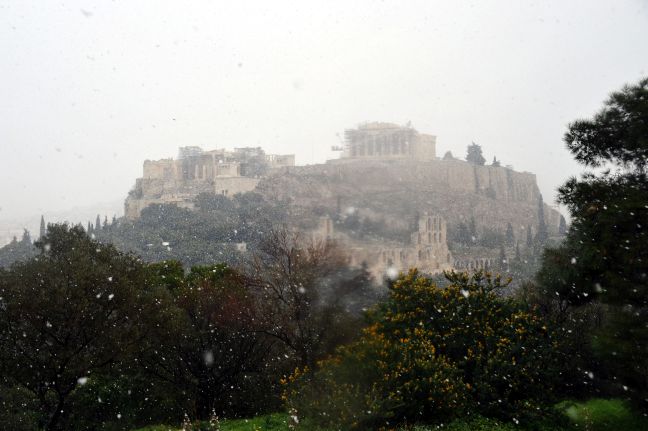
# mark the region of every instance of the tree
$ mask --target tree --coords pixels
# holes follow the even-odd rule
[[[101,229],[101,223],[100,216],[101,215],[97,214],[95,223],[94,227],[95,231],[100,231]]]
[[[473,142],[472,144],[467,147],[466,161],[475,165],[484,165],[486,160],[483,156],[481,147]]]
[[[530,225],[527,225],[526,236],[526,242],[527,250],[530,251],[532,250],[533,246],[533,239],[532,230]]]
[[[451,151],[446,151],[446,152],[443,157],[443,160],[454,160],[454,158]]]
[[[558,232],[561,235],[565,235],[567,232],[567,224],[565,219],[564,216],[560,215],[559,225]]]
[[[598,355],[614,370],[615,384],[629,388],[627,393],[644,412],[648,412],[648,312],[648,280],[645,269],[648,258],[648,206],[648,179],[646,173],[648,152],[648,78],[610,95],[599,113],[591,119],[577,121],[570,124],[564,139],[567,146],[577,160],[587,167],[603,167],[598,173],[588,172],[577,178],[572,178],[559,188],[559,202],[566,205],[571,215],[571,225],[562,246],[545,252],[538,282],[547,293],[556,293],[568,307],[579,307],[597,300],[607,306],[607,323],[595,336]]]
[[[648,142],[646,138],[648,110],[648,78],[644,78],[635,85],[626,86],[620,91],[613,93],[605,103],[603,109],[590,120],[579,120],[571,123],[565,136],[565,143],[577,161],[588,167],[599,167],[610,163],[623,166],[638,173],[645,173],[648,162]]]
[[[500,161],[496,159],[496,157],[493,158],[492,166],[495,167],[500,167],[501,165]]]
[[[45,222],[43,214],[41,217],[40,224],[39,238],[43,238],[45,236],[46,232],[46,227]]]
[[[267,390],[272,363],[278,354],[271,355],[275,341],[261,333],[261,319],[253,296],[246,286],[244,276],[223,264],[193,267],[185,277],[181,264],[171,261],[148,266],[148,274],[151,279],[164,284],[170,295],[162,296],[161,312],[156,315],[151,323],[150,346],[141,350],[140,363],[153,378],[170,383],[174,390],[184,392],[190,403],[188,409],[193,417],[206,421],[215,410],[218,415],[230,415],[253,414],[260,409],[259,400],[273,397],[272,390]],[[256,394],[262,387],[266,390]]]
[[[347,258],[333,241],[308,241],[300,233],[289,231],[286,227],[272,230],[253,258],[248,276],[251,285],[259,299],[260,314],[265,320],[265,333],[283,343],[290,355],[296,358],[298,365],[313,367],[316,360],[331,352],[336,345],[353,337],[358,325],[357,319],[345,310],[353,302],[358,309],[374,301],[371,279],[364,270],[351,270],[347,265]]]
[[[477,273],[471,277],[466,274],[446,274],[450,285],[441,288],[428,278],[412,270],[408,275],[402,276],[391,286],[388,299],[370,316],[370,324],[359,341],[339,349],[314,372],[299,370],[287,382],[288,405],[319,425],[330,429],[362,429],[397,428],[400,423],[443,423],[456,417],[475,414],[506,419],[533,417],[552,407],[552,390],[557,383],[562,366],[554,352],[559,342],[553,329],[537,315],[497,293],[504,285],[500,279]]]
[[[9,270],[0,271],[0,295],[2,299],[0,310],[0,368],[5,386],[22,388],[32,393],[39,406],[39,427],[48,430],[59,429],[67,414],[68,400],[78,387],[83,385],[99,371],[114,364],[131,353],[141,340],[138,323],[142,315],[148,314],[142,266],[135,257],[117,252],[112,246],[101,244],[88,238],[82,228],[63,225],[50,225],[47,233],[37,244],[39,255],[24,262],[15,263]]]
[[[538,202],[538,228],[536,232],[535,241],[536,246],[540,251],[548,239],[548,234],[547,227],[545,222],[544,213],[544,205],[542,196],[540,194]]]

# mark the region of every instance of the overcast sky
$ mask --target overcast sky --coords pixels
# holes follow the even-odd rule
[[[418,131],[437,135],[438,156],[449,150],[462,158],[471,140],[481,145],[489,162],[494,155],[517,170],[535,172],[546,202],[553,202],[557,185],[580,171],[565,149],[561,138],[569,121],[594,114],[609,93],[648,74],[648,2],[644,0],[612,1],[374,1],[137,1],[71,1],[17,0],[0,3],[0,220],[124,199],[141,172],[143,160],[176,156],[178,146],[197,145],[207,149],[262,145],[268,152],[295,153],[299,164],[320,163],[334,156],[329,147],[340,144],[336,134],[363,121],[411,122]]]

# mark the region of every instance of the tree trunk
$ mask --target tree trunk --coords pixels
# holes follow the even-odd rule
[[[64,405],[65,398],[60,394],[58,394],[58,400],[55,411],[53,413],[44,429],[47,431],[51,431],[56,430],[58,426],[58,422],[59,422],[61,418]]]
[[[208,420],[211,416],[212,412],[214,408],[215,399],[216,395],[214,389],[207,384],[203,385],[201,384],[198,389],[195,405],[196,415],[197,420]]]

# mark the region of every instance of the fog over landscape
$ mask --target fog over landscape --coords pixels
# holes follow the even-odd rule
[[[0,114],[0,229],[3,233],[21,224],[33,230],[41,212],[52,218],[86,219],[97,212],[120,215],[123,200],[141,172],[143,160],[177,156],[179,146],[196,145],[206,149],[261,146],[270,153],[295,153],[297,164],[321,163],[338,155],[329,150],[339,143],[344,130],[365,121],[410,122],[418,131],[437,135],[437,156],[449,151],[461,159],[472,140],[482,146],[488,163],[495,157],[519,171],[534,172],[546,203],[553,203],[557,186],[581,170],[568,154],[561,139],[569,121],[596,113],[609,91],[648,73],[648,3],[638,0],[611,2],[380,2],[182,2],[132,1],[0,2],[1,95]]]
[[[574,1],[344,1],[0,0],[0,430],[25,431],[469,431],[646,431],[648,425],[648,0]]]

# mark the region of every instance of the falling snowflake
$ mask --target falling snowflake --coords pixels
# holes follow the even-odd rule
[[[399,273],[397,269],[394,267],[389,267],[386,271],[386,275],[389,279],[393,280],[397,278]]]
[[[203,358],[206,366],[211,366],[214,362],[214,356],[212,351],[210,350],[206,350],[203,355]]]

